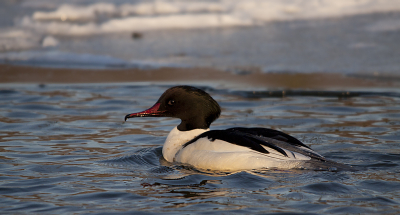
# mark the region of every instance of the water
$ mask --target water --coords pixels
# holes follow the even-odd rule
[[[189,167],[168,163],[162,158],[161,149],[167,133],[180,122],[176,119],[160,118],[134,119],[123,123],[124,115],[149,108],[170,85],[141,83],[131,84],[19,84],[0,84],[0,210],[2,214],[72,214],[161,213],[307,213],[324,214],[345,213],[398,214],[400,210],[399,91],[390,84],[391,89],[380,89],[383,80],[398,80],[399,57],[400,3],[396,0],[279,1],[271,0],[232,1],[214,0],[204,1],[180,0],[136,1],[126,0],[5,0],[0,2],[0,63],[44,66],[48,67],[101,68],[208,67],[226,70],[236,74],[281,72],[306,73],[320,72],[316,76],[333,73],[346,74],[355,77],[368,77],[373,88],[362,90],[349,88],[345,91],[307,91],[296,89],[281,91],[243,91],[235,88],[236,83],[230,83],[231,88],[191,81],[209,92],[223,107],[223,115],[212,125],[212,129],[223,129],[236,126],[265,127],[281,130],[298,138],[321,154],[334,161],[354,166],[358,171],[261,170],[229,173],[200,171]],[[287,85],[297,79],[293,78],[276,81]],[[311,86],[306,79],[301,87],[305,89]]]
[[[352,172],[307,171],[303,170],[278,170],[246,171],[233,173],[215,172],[206,172],[166,162],[162,157],[161,148],[166,136],[171,129],[178,124],[179,120],[166,118],[136,118],[127,122],[123,121],[125,114],[149,108],[170,85],[114,84],[36,85],[32,84],[16,85],[2,84],[0,88],[0,210],[2,214],[36,213],[41,214],[119,214],[137,212],[166,213],[302,213],[328,214],[343,213],[398,214],[400,210],[400,150],[399,146],[400,128],[400,92],[381,89],[359,92],[324,92],[300,91],[280,92],[230,90],[216,86],[199,86],[211,94],[220,104],[223,111],[221,117],[212,125],[211,129],[221,129],[236,126],[259,126],[277,129],[295,136],[329,159],[354,166],[361,170]]]
[[[0,63],[24,64],[57,67],[109,68],[134,67],[160,67],[164,66],[183,67],[216,67],[227,70],[243,67],[257,68],[265,72],[297,72],[380,73],[388,72],[392,76],[397,74],[400,63],[400,0],[311,0],[307,1],[283,0],[210,0],[206,1],[186,0],[159,0],[155,1],[143,0],[23,0],[19,1],[5,0],[0,2]]]

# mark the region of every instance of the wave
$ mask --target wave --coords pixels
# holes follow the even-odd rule
[[[145,31],[151,30],[168,29],[212,28],[219,27],[263,25],[268,22],[273,21],[327,18],[372,13],[400,11],[400,0],[311,0],[307,1],[285,0],[245,0],[188,1],[161,0],[159,1],[141,1],[134,3],[97,3],[85,5],[71,4],[61,4],[51,11],[38,9],[30,16],[25,16],[18,22],[19,26],[50,34],[76,36],[120,32]],[[29,3],[24,5],[29,8]]]
[[[398,18],[400,9],[400,0],[309,0],[305,1],[291,0],[109,0],[29,0],[10,3],[0,2],[0,7],[5,8],[0,15],[0,59],[0,63],[10,63],[44,65],[62,67],[72,65],[78,67],[120,67],[197,66],[232,68],[234,66],[256,66],[268,71],[397,71],[397,62],[394,58],[396,49],[387,39],[371,40],[372,36],[363,36],[381,32],[391,32],[400,30],[400,22]],[[297,31],[276,21],[290,21],[311,20],[303,23],[314,27],[307,27],[307,31]],[[320,42],[340,37],[340,45],[327,42],[316,51],[314,47],[318,41],[311,41],[316,34],[320,38]],[[337,31],[327,31],[327,26],[332,18],[346,17],[334,24]],[[224,28],[224,36],[211,40],[217,29]],[[294,41],[302,44],[295,53],[288,45]],[[210,30],[174,31],[166,31],[170,29],[208,29]],[[388,44],[394,48],[389,52],[379,51]],[[259,26],[273,26],[263,33]],[[360,54],[348,55],[361,50],[369,50]],[[340,47],[340,54],[332,58],[338,47]],[[293,33],[304,34],[297,39]],[[319,19],[329,19],[322,22],[312,22]],[[144,34],[147,39],[137,42]],[[357,35],[353,37],[344,36],[349,33]],[[383,62],[381,58],[387,58],[390,62]],[[375,53],[384,54],[378,59]],[[225,44],[233,44],[228,50]],[[196,48],[187,48],[196,43]],[[230,28],[257,26],[250,28]],[[249,51],[243,54],[246,47]],[[268,38],[262,35],[269,34]]]

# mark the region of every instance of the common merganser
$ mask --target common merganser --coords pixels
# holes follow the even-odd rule
[[[144,111],[136,113],[132,113],[125,116],[125,122],[128,118],[139,117],[172,117],[181,119],[181,123],[170,132],[163,146],[162,153],[166,161],[192,165],[193,167],[206,170],[227,171],[252,170],[252,169],[275,168],[289,169],[294,168],[302,168],[306,162],[321,163],[336,163],[327,160],[297,139],[287,134],[276,130],[264,128],[249,128],[237,127],[224,130],[210,130],[209,128],[212,122],[216,120],[220,115],[221,110],[219,105],[209,94],[202,90],[191,86],[177,86],[166,90],[152,107]]]

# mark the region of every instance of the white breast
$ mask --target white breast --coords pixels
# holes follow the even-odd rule
[[[202,133],[203,133],[210,130],[208,129],[196,129],[188,131],[179,131],[176,126],[169,134],[165,142],[162,150],[163,156],[167,161],[172,162],[174,161],[174,158],[176,154],[182,147],[182,145],[191,140]]]

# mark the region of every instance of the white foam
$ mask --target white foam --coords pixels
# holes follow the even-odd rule
[[[231,15],[207,14],[182,14],[177,15],[173,15],[157,17],[133,17],[122,19],[118,19],[112,20],[99,26],[101,32],[128,31],[132,31],[139,30],[139,31],[160,29],[181,28],[186,28],[184,29],[193,28],[194,23],[196,28],[224,27],[229,26],[236,26],[251,25],[253,24],[252,20],[244,19],[239,18]]]
[[[95,34],[101,33],[100,30],[99,26],[93,23],[81,24],[77,24],[65,22],[54,22],[56,21],[48,22],[38,22],[28,17],[24,17],[20,22],[20,26],[25,28],[34,30],[38,32],[42,32],[45,34],[62,35],[79,36]]]
[[[54,47],[58,45],[59,43],[57,39],[52,36],[47,36],[43,39],[42,44],[42,46],[45,47]]]
[[[0,52],[4,51],[8,51],[19,50],[35,48],[40,46],[41,35],[37,33],[24,29],[20,29],[11,28],[7,29],[2,29],[2,31],[0,31]]]
[[[238,1],[235,7],[235,12],[243,12],[252,15],[253,18],[261,21],[282,20],[307,19],[320,18],[339,17],[344,16],[379,12],[400,11],[400,0],[322,0],[309,0],[305,1],[285,0],[271,0],[269,1]]]
[[[52,11],[35,11],[32,16],[23,18],[18,24],[22,27],[36,30],[45,34],[66,35],[76,36],[117,32],[125,32],[180,28],[188,29],[195,28],[207,28],[264,24],[269,21],[284,20],[311,19],[334,17],[381,12],[400,11],[400,0],[309,0],[305,1],[291,0],[218,0],[205,2],[201,1],[185,1],[160,0],[156,1],[142,1],[135,4],[129,3],[119,5],[111,3],[97,3],[88,5],[62,4]],[[43,6],[47,0],[33,0],[37,6],[40,2]]]
[[[61,5],[57,10],[49,12],[43,12],[39,11],[35,12],[32,16],[33,20],[39,20],[37,21],[46,20],[76,21],[81,20],[91,20],[95,19],[100,15],[104,14],[111,15],[117,11],[115,5],[107,3],[97,3],[95,4],[84,7],[75,5],[65,4]]]

